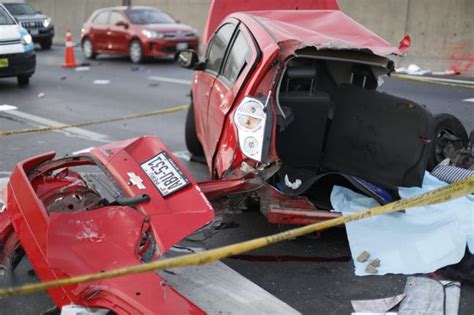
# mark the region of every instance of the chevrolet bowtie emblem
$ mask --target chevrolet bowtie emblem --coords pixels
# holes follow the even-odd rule
[[[126,174],[129,176],[129,183],[132,185],[136,185],[138,189],[142,190],[146,188],[141,177],[140,177],[133,172],[130,172]]]

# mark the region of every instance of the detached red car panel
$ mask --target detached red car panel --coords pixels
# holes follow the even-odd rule
[[[172,246],[190,234],[213,220],[214,212],[206,198],[187,171],[172,156],[156,137],[142,137],[96,148],[90,152],[54,160],[54,153],[44,154],[19,163],[13,172],[5,192],[6,210],[0,216],[0,241],[3,245],[3,264],[15,263],[21,245],[42,282],[115,269],[157,259]],[[169,286],[155,272],[140,274],[48,290],[49,294],[59,308],[70,304],[113,311],[118,314],[199,314],[204,312]],[[73,169],[86,168],[87,172],[81,175]]]
[[[115,7],[102,9],[95,11],[84,25],[82,30],[81,41],[82,50],[86,58],[93,59],[99,54],[116,54],[130,57],[133,63],[141,62],[144,58],[165,57],[173,57],[176,51],[189,48],[198,50],[199,40],[196,30],[190,26],[181,23],[166,13],[158,9],[150,7],[133,6],[131,7]]]
[[[400,55],[406,50],[392,45],[339,10],[336,1],[268,1],[245,1],[235,5],[233,1],[212,1],[205,35],[207,48],[202,56],[191,50],[178,52],[175,61],[182,67],[195,70],[191,94],[191,104],[186,123],[186,141],[189,152],[205,157],[213,180],[261,179],[264,184],[250,192],[242,192],[241,199],[256,198],[260,202],[261,210],[270,222],[281,223],[306,224],[338,216],[327,211],[331,209],[330,193],[334,185],[341,185],[369,195],[383,204],[397,199],[396,186],[419,186],[433,152],[431,144],[435,128],[433,116],[425,107],[408,100],[377,91],[384,75],[390,75],[394,68],[390,55]],[[235,12],[244,9],[248,12]],[[223,21],[219,18],[228,15]]]

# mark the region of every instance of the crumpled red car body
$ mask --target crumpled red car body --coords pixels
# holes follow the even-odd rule
[[[142,137],[112,144],[96,148],[89,152],[54,160],[55,153],[47,153],[18,163],[11,176],[5,192],[6,210],[0,214],[0,242],[4,244],[3,253],[4,260],[21,244],[40,280],[47,281],[110,270],[156,259],[183,238],[212,221],[214,217],[213,209],[188,172],[172,156],[156,137]],[[49,294],[59,308],[65,305],[74,304],[88,307],[108,309],[118,314],[202,314],[202,310],[167,284],[160,276],[153,272],[145,273],[47,290]],[[144,170],[144,164],[160,154],[166,154],[174,165],[189,182],[178,190],[164,197]],[[111,196],[112,200],[105,201],[72,167],[91,167],[100,168],[118,193]]]

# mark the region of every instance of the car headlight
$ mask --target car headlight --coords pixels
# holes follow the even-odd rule
[[[47,17],[49,18],[44,19],[42,25],[43,23],[43,27],[47,28],[48,27],[51,25],[51,18]]]
[[[163,38],[164,36],[164,34],[155,31],[147,30],[142,30],[142,34],[149,39],[154,38]]]
[[[27,45],[32,44],[32,38],[30,34],[26,34],[25,36],[24,34],[21,40],[21,41],[23,45]]]
[[[250,97],[246,97],[239,105],[234,115],[234,121],[237,127],[240,147],[244,155],[257,161],[261,162],[267,150],[267,139],[265,139],[267,126],[267,115],[265,111],[265,107],[262,102],[257,99]]]

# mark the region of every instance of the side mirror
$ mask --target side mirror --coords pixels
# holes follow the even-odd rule
[[[125,27],[123,28],[127,29],[129,28],[129,24],[124,21],[118,21],[115,25],[119,27]]]
[[[41,14],[44,13],[40,10],[37,10],[36,13],[37,14]]]
[[[198,70],[202,70],[202,66],[203,64],[199,62],[199,58],[197,53],[194,50],[188,49],[184,50],[182,50],[177,52],[175,55],[174,60],[175,64],[179,65],[181,67],[188,69]]]

